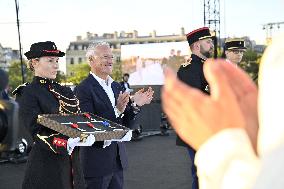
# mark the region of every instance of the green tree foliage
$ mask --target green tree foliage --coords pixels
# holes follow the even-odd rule
[[[9,68],[9,73],[8,71],[9,77],[9,85],[11,90],[13,91],[18,85],[22,84],[22,76],[21,65],[20,61],[14,61],[16,62],[12,62],[10,67]],[[33,77],[33,73],[29,70],[26,67],[26,63],[24,63],[24,68],[25,72],[24,73],[26,80],[26,82],[31,82]]]
[[[82,64],[71,65],[68,67],[69,71],[70,74],[71,72],[70,76],[68,76],[66,80],[67,82],[71,82],[75,85],[79,84],[81,81],[87,77],[90,71],[90,66],[86,63],[80,63]]]
[[[71,65],[68,67],[70,75],[63,81],[72,82],[74,85],[78,85],[81,81],[87,77],[90,71],[90,66],[86,63],[80,63],[82,64]],[[115,62],[113,65],[113,71],[111,75],[112,78],[116,81],[121,81],[122,79],[122,69],[121,62]]]
[[[67,80],[67,78],[64,72],[60,71],[58,71],[55,81],[59,83],[65,83]]]
[[[14,61],[16,62],[12,62],[10,67],[9,68],[9,73],[8,71],[9,77],[9,83],[10,89],[12,92],[15,88],[21,84],[22,84],[22,80],[21,65],[20,61]],[[26,82],[31,82],[33,78],[33,72],[29,70],[26,66],[26,64],[24,61],[24,66]],[[66,81],[66,77],[64,73],[60,71],[59,71],[55,80],[55,81],[60,83]]]
[[[122,81],[123,74],[122,71],[122,63],[120,62],[115,62],[113,66],[113,71],[111,76],[114,80],[120,82],[118,81]]]
[[[222,57],[223,55],[223,51],[218,45],[217,50],[217,57],[223,58]]]
[[[256,62],[259,57],[259,55],[254,51],[250,49],[249,49],[244,53],[243,58],[242,60],[246,62]]]
[[[240,67],[248,73],[253,80],[257,83],[258,79],[258,75],[259,67],[260,60],[262,55],[258,54],[252,50],[248,49],[244,54],[242,61],[240,64]]]

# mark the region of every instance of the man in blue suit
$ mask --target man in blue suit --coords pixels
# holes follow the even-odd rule
[[[113,56],[109,44],[105,42],[102,42],[92,45],[88,48],[86,56],[89,62],[91,69],[89,76],[80,83],[75,89],[75,93],[80,102],[80,107],[83,112],[89,112],[112,121],[125,125],[127,125],[127,121],[135,118],[134,104],[137,106],[141,106],[150,103],[153,97],[153,92],[151,88],[144,92],[143,90],[136,92],[132,99],[133,103],[129,102],[130,98],[129,93],[123,91],[120,84],[116,82],[109,76],[112,72],[113,66]],[[87,185],[87,189],[123,189],[123,171],[127,166],[127,158],[125,146],[123,142],[112,142],[109,146],[105,146],[104,142],[95,142],[93,146],[89,147],[82,147],[80,150],[82,164],[84,175]]]

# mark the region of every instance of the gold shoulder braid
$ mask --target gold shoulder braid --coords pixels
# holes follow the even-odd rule
[[[59,84],[55,83],[51,84],[47,83],[43,80],[39,83],[46,84],[47,84],[49,90],[57,99],[59,103],[59,114],[76,114],[81,113],[79,106],[79,101],[70,89],[70,91]],[[61,137],[59,133],[55,133],[57,134],[46,135],[48,136],[37,134],[37,137],[42,141],[55,153],[59,153],[60,148],[56,148],[59,147],[63,147],[66,149],[67,142],[68,141]],[[82,135],[81,140],[86,140],[85,138],[88,136],[83,136]]]
[[[62,114],[77,114],[81,112],[80,109],[79,105],[79,101],[74,94],[72,98],[67,98],[69,97],[65,96],[59,92],[54,89],[51,85],[49,85],[49,89],[54,95],[58,100],[59,102],[59,113]]]
[[[184,67],[185,67],[191,64],[192,58],[187,59],[183,64],[180,64]]]

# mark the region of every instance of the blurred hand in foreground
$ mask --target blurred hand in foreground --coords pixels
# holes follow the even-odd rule
[[[205,94],[197,89],[191,87],[178,80],[173,72],[166,68],[165,71],[166,78],[164,87],[162,91],[162,103],[164,110],[177,133],[184,141],[196,149],[197,149],[212,136],[220,131],[229,128],[242,128],[246,130],[253,146],[256,152],[257,135],[258,129],[257,100],[258,91],[256,86],[246,73],[232,64],[228,64],[225,60],[216,60],[208,59],[204,65],[204,74],[210,86],[210,95]]]

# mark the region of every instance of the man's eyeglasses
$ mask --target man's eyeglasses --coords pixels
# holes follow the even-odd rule
[[[107,56],[109,55],[103,55],[105,56],[98,56],[99,58],[105,61],[110,60],[110,59],[113,60],[116,58],[112,55]]]
[[[229,50],[235,54],[243,54],[245,52],[242,50]]]

